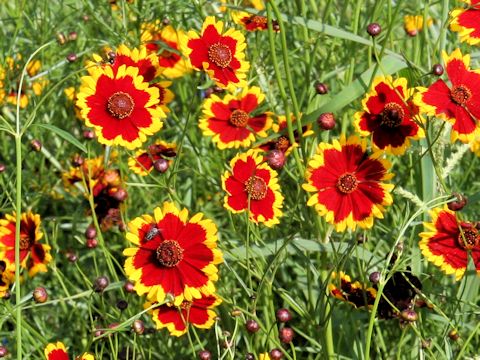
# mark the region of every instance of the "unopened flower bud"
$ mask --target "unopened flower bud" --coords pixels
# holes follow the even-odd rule
[[[33,298],[36,303],[45,303],[48,299],[48,294],[45,288],[43,287],[38,287],[34,289],[33,294]]]
[[[370,36],[374,37],[378,36],[381,32],[381,26],[377,23],[372,23],[367,26],[367,32]]]
[[[271,360],[279,360],[283,358],[283,354],[281,350],[276,348],[270,351],[270,354]]]
[[[459,338],[460,337],[457,330],[453,329],[448,333],[449,338],[454,341],[457,341]]]
[[[71,161],[73,167],[79,167],[84,164],[84,159],[81,155],[77,154],[74,154]]]
[[[124,289],[127,293],[131,293],[134,292],[134,284],[131,282],[127,280],[128,281],[125,281],[124,285]]]
[[[245,356],[245,360],[255,360],[255,358],[254,354],[250,353],[247,353]]]
[[[243,313],[238,309],[233,309],[230,313],[231,316],[234,317],[240,316]]]
[[[3,173],[6,169],[6,165],[2,163],[0,163],[0,173]]]
[[[70,41],[74,41],[76,40],[78,36],[77,32],[73,31],[69,33],[68,36],[68,40]]]
[[[207,350],[203,350],[198,353],[198,358],[201,360],[210,360],[211,358],[211,353]]]
[[[378,284],[381,278],[381,276],[380,272],[377,271],[370,273],[369,278],[370,282],[374,284]]]
[[[97,233],[96,229],[93,225],[89,225],[86,230],[85,233],[85,237],[88,239],[92,239],[96,237]]]
[[[160,158],[153,163],[155,170],[161,173],[165,173],[168,169],[169,168],[169,164],[167,160],[162,158]]]
[[[336,123],[333,113],[328,112],[330,113],[322,113],[317,120],[317,122],[319,126],[322,130],[327,130],[325,131],[331,130],[335,127]]]
[[[258,322],[252,319],[248,319],[246,323],[246,327],[247,331],[251,333],[255,333],[259,331],[260,330],[260,326],[259,326]]]
[[[33,139],[30,143],[31,149],[36,152],[37,152],[41,151],[42,147],[42,143],[38,140],[37,139]]]
[[[77,55],[75,53],[71,53],[66,56],[66,60],[71,63],[76,61],[77,59]]]
[[[459,211],[463,209],[467,204],[468,200],[463,194],[455,193],[452,195],[455,196],[455,199],[451,201],[447,204],[448,208],[452,211]]]
[[[328,92],[328,87],[325,83],[317,82],[315,85],[315,89],[317,94],[322,95],[327,94]]]
[[[282,343],[288,344],[292,341],[295,334],[293,329],[288,327],[284,327],[279,330],[279,337]]]
[[[444,69],[442,65],[438,64],[434,64],[432,67],[432,74],[439,76],[443,75],[444,71]]]
[[[8,353],[8,351],[6,347],[4,346],[0,346],[0,358],[1,358],[5,357]]]
[[[93,239],[88,239],[86,240],[86,244],[87,248],[92,249],[96,248],[98,245],[98,240],[95,238],[91,238]]]
[[[283,151],[276,149],[269,151],[266,156],[266,159],[268,164],[272,169],[277,170],[278,170],[284,167],[286,159],[285,158],[285,154]]]
[[[120,310],[122,311],[126,309],[128,307],[128,303],[127,301],[122,299],[123,300],[119,300],[116,304],[116,307]]]
[[[144,323],[142,320],[136,319],[138,320],[133,321],[132,326],[131,324],[132,329],[135,333],[140,335],[144,333],[145,329]]]
[[[400,314],[401,318],[406,321],[411,322],[415,322],[417,319],[418,321],[418,315],[414,310],[410,309],[404,309]]]
[[[292,318],[292,316],[289,310],[285,308],[280,308],[282,309],[278,309],[276,313],[276,317],[279,322],[284,323],[290,321]]]
[[[113,194],[113,198],[120,202],[121,202],[125,201],[128,196],[128,194],[126,190],[122,188],[120,188]]]
[[[57,43],[60,45],[64,45],[66,42],[66,38],[64,34],[62,33],[57,33],[56,35]]]
[[[107,288],[109,284],[109,280],[108,277],[104,276],[101,276],[97,278],[94,283],[93,288],[95,292],[102,292]]]

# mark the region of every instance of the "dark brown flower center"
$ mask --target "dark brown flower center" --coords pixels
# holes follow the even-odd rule
[[[460,86],[455,86],[451,89],[451,93],[450,94],[451,98],[455,103],[459,105],[463,105],[471,98],[472,94],[470,90],[466,87],[462,85],[458,85]]]
[[[265,181],[261,178],[257,176],[252,176],[245,182],[246,190],[251,199],[256,200],[261,200],[265,198],[267,193],[267,185]]]
[[[282,151],[282,152],[286,152],[290,146],[290,142],[288,138],[285,136],[281,136],[276,140],[275,147],[276,149]]]
[[[31,240],[29,236],[24,234],[21,234],[20,239],[20,250],[26,250],[30,248],[31,246]]]
[[[118,119],[123,119],[131,115],[133,111],[135,104],[133,98],[129,94],[122,92],[116,92],[108,98],[107,108],[108,112],[114,117]]]
[[[255,23],[257,25],[263,25],[267,24],[267,18],[263,16],[256,15],[251,17],[251,22]]]
[[[405,114],[403,109],[401,105],[392,102],[386,104],[382,113],[382,117],[381,124],[393,128],[399,126],[402,122],[404,118]]]
[[[221,43],[215,43],[209,47],[208,52],[208,57],[210,61],[221,68],[225,68],[229,65],[232,60],[232,55],[231,51],[229,47]]]
[[[167,59],[173,57],[174,53],[170,51],[165,49],[166,50],[164,50],[158,55],[159,57]]]
[[[457,239],[460,246],[467,250],[470,250],[474,248],[479,245],[480,240],[480,236],[475,228],[471,227],[473,228],[462,228],[463,235],[461,232],[458,236],[458,239]]]
[[[246,127],[247,123],[248,123],[249,117],[248,113],[242,110],[238,109],[232,112],[230,116],[229,122],[233,125],[237,127]]]
[[[180,246],[176,240],[164,240],[159,246],[156,251],[156,257],[160,264],[166,267],[175,267],[183,258],[183,250]]]
[[[337,189],[341,192],[345,194],[348,194],[352,192],[356,189],[358,185],[358,181],[355,175],[351,173],[346,173],[339,177],[336,184]]]

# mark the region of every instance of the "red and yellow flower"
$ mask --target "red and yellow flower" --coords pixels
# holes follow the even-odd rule
[[[57,342],[55,343],[50,343],[45,347],[44,352],[46,360],[70,360],[69,356],[65,346],[62,342]],[[76,357],[75,356],[75,360],[95,360],[93,354],[85,353],[81,355]]]
[[[173,203],[165,202],[162,208],[154,209],[154,216],[144,215],[131,221],[128,226],[129,230],[126,237],[135,247],[125,249],[123,253],[127,258],[125,262],[125,270],[129,279],[135,282],[135,289],[139,295],[147,294],[148,301],[157,302],[164,302],[168,293],[175,298],[174,303],[177,307],[185,300],[201,299],[202,295],[213,295],[215,291],[214,283],[218,278],[216,265],[222,262],[221,252],[217,248],[217,229],[214,223],[208,219],[203,219],[203,214],[199,213],[188,219],[188,209],[178,210]]]
[[[449,55],[443,53],[446,71],[452,86],[448,87],[446,83],[440,78],[428,88],[420,87],[418,92],[415,97],[415,101],[422,111],[429,115],[439,117],[452,124],[451,138],[452,142],[458,139],[465,143],[470,142],[480,135],[480,126],[477,119],[480,119],[480,75],[479,71],[473,71],[469,69],[470,59],[470,55],[463,56],[460,50],[457,49]]]
[[[170,159],[176,156],[176,144],[172,143],[167,143],[163,141],[158,141],[154,144],[149,146],[147,150],[138,150],[135,155],[136,156],[130,158],[128,162],[129,168],[134,172],[142,176],[147,176],[152,170],[154,166],[155,161],[161,159],[165,159],[171,162]]]
[[[359,281],[352,282],[350,276],[341,271],[338,275],[336,272],[332,273],[332,283],[329,284],[329,290],[331,295],[340,300],[345,301],[351,304],[355,307],[373,306],[377,293],[375,289],[370,287],[368,288],[360,283]]]
[[[141,41],[146,47],[148,52],[157,56],[159,65],[163,68],[162,75],[171,79],[180,77],[192,71],[190,63],[185,57],[180,48],[181,39],[185,39],[186,35],[181,29],[175,29],[169,25],[162,28],[159,21],[154,23],[146,23],[142,25]]]
[[[343,135],[340,140],[333,140],[333,144],[325,143],[319,143],[315,156],[309,161],[306,173],[307,183],[302,185],[306,191],[314,193],[309,199],[307,205],[314,206],[318,213],[325,218],[327,222],[334,225],[337,231],[344,231],[347,227],[354,230],[357,225],[363,228],[372,228],[374,218],[383,218],[384,207],[392,204],[392,198],[390,194],[393,188],[393,184],[387,184],[382,182],[392,178],[393,174],[388,172],[391,166],[387,160],[381,158],[382,152],[378,151],[369,156],[366,150],[366,141],[353,136],[346,139]]]
[[[182,46],[192,65],[197,70],[203,70],[221,87],[229,87],[227,86],[242,87],[245,85],[246,73],[250,67],[249,63],[245,60],[245,50],[246,46],[244,34],[232,28],[223,33],[223,21],[215,21],[215,17],[211,16],[205,19],[200,35],[193,31],[189,31],[186,39],[182,41]]]
[[[480,234],[474,224],[469,222],[463,221],[457,218],[456,213],[450,210],[446,206],[443,208],[436,208],[430,211],[431,222],[424,222],[425,232],[420,233],[421,240],[419,246],[424,256],[431,262],[447,274],[454,274],[457,281],[460,280],[464,274],[468,264],[469,254],[470,253],[478,273],[480,274]]]
[[[284,198],[280,192],[280,187],[277,172],[271,169],[266,162],[263,161],[263,157],[254,150],[250,150],[246,153],[243,153],[236,156],[230,162],[231,171],[226,171],[222,177],[222,187],[227,194],[224,198],[224,207],[234,213],[239,213],[248,211],[250,221],[257,223],[263,223],[269,227],[279,223],[279,218],[282,214],[281,210]]]
[[[44,236],[40,229],[40,225],[41,221],[40,216],[29,211],[21,214],[20,233],[20,266],[28,271],[29,276],[33,276],[39,272],[47,272],[47,265],[52,259],[50,252],[50,246],[38,242]],[[14,212],[12,215],[6,214],[4,219],[0,219],[0,260],[5,261],[10,268],[7,270],[15,271],[15,238],[16,216]]]
[[[213,136],[212,140],[220,149],[231,148],[247,147],[256,140],[256,136],[263,137],[267,136],[267,131],[272,125],[272,121],[269,113],[259,113],[257,109],[264,100],[265,96],[258,87],[254,87],[249,88],[245,88],[237,96],[228,94],[222,99],[213,94],[203,102],[203,115],[199,122],[199,126],[205,136]]]
[[[419,32],[423,30],[424,24],[424,17],[421,15],[405,15],[404,18],[404,29],[406,33],[410,36],[416,36]],[[428,17],[427,23],[426,21],[428,27],[430,27],[433,23],[433,19],[429,18]]]
[[[9,265],[9,263],[7,259],[3,259],[1,260],[0,261],[0,298],[1,298],[5,297],[9,290],[10,284],[14,282],[14,278],[15,274],[11,269],[15,267]]]
[[[171,336],[180,336],[184,334],[188,331],[188,326],[191,325],[197,328],[208,329],[212,327],[215,321],[216,314],[213,308],[220,304],[221,300],[214,294],[206,296],[202,294],[201,298],[195,299],[188,301],[184,300],[179,306],[172,303],[167,303],[154,308],[150,312],[157,329],[167,328]],[[146,302],[145,307],[149,307],[153,304]]]
[[[246,12],[240,11],[233,11],[231,15],[233,20],[236,24],[240,25],[247,31],[259,31],[268,30],[267,17],[255,14],[250,14]],[[274,20],[272,23],[273,30],[279,32],[278,22]]]
[[[470,6],[466,8],[460,8],[454,9],[451,13],[451,18],[450,29],[455,32],[458,32],[460,36],[460,41],[468,43],[472,45],[476,45],[480,43],[480,0],[461,0]]]
[[[243,0],[241,3],[242,6],[251,7],[252,7],[260,11],[265,9],[264,1],[262,0]],[[221,0],[219,1],[223,4],[225,4],[229,3],[234,4],[234,2],[230,0]],[[226,7],[224,5],[221,9],[221,11],[225,11],[226,9]]]
[[[385,77],[378,77],[374,80],[371,92],[362,100],[363,111],[355,113],[355,126],[357,131],[363,136],[372,136],[372,142],[375,148],[394,154],[399,155],[403,154],[410,145],[410,139],[418,139],[424,136],[424,132],[415,121],[415,119],[420,120],[418,116],[418,107],[414,105],[410,98],[411,92],[407,87],[407,79],[401,78],[394,80],[389,76]]]
[[[146,141],[148,135],[152,135],[159,130],[163,124],[161,120],[166,115],[159,106],[159,89],[151,86],[147,82],[143,81],[143,77],[138,75],[138,68],[122,65],[114,72],[112,67],[96,67],[91,69],[91,75],[82,78],[82,86],[78,95],[77,105],[81,108],[81,114],[87,126],[93,127],[100,143],[107,145],[120,145],[133,150]]]

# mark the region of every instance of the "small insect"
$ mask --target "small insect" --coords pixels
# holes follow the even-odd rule
[[[149,241],[153,239],[154,237],[160,233],[160,231],[154,224],[151,229],[146,233],[145,238],[144,236],[145,241]]]

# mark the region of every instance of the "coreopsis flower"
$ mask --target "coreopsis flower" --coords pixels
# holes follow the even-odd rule
[[[241,3],[242,6],[248,7],[252,7],[259,11],[265,9],[264,1],[262,0],[243,0]],[[223,4],[231,3],[229,4],[234,4],[234,1],[230,0],[221,0],[219,1]],[[221,6],[221,11],[225,11],[226,9],[226,7],[224,5],[222,8]]]
[[[480,271],[480,234],[474,224],[469,222],[458,219],[456,213],[450,210],[446,206],[443,208],[436,208],[430,211],[431,222],[424,222],[425,232],[420,233],[421,240],[419,246],[424,256],[431,262],[447,274],[454,274],[457,281],[460,280],[464,274],[467,267],[470,253],[477,271]]]
[[[219,87],[229,87],[227,86],[242,87],[245,85],[246,73],[250,65],[245,59],[245,50],[246,46],[244,34],[234,29],[229,29],[223,34],[223,21],[217,22],[213,16],[209,16],[204,21],[200,35],[193,31],[189,31],[187,35],[187,39],[182,40],[182,47],[185,53],[189,58],[192,65],[196,70],[205,71],[216,83]]]
[[[418,108],[410,99],[411,92],[407,87],[407,79],[401,78],[394,80],[389,76],[385,77],[378,77],[374,80],[371,92],[362,100],[363,110],[355,113],[355,126],[357,131],[363,136],[372,136],[372,142],[375,148],[397,155],[403,154],[410,145],[410,140],[424,137],[424,132],[415,121],[415,117],[419,121]]]
[[[452,86],[450,88],[441,78],[427,88],[421,87],[418,88],[419,92],[415,95],[415,102],[420,108],[424,112],[429,115],[439,117],[452,124],[451,138],[452,142],[458,139],[466,144],[475,139],[475,137],[480,136],[480,128],[477,119],[480,119],[480,74],[476,71],[469,69],[470,59],[470,55],[463,56],[459,48],[448,55],[444,52],[442,55],[445,63],[445,68]]]
[[[225,171],[222,177],[222,187],[227,193],[224,198],[224,207],[234,213],[248,212],[249,220],[258,223],[263,223],[269,227],[279,223],[279,218],[282,214],[281,210],[284,198],[280,192],[280,187],[277,172],[271,169],[266,162],[263,161],[263,157],[254,150],[250,150],[246,153],[239,154],[232,159],[230,163],[231,171]]]
[[[470,143],[470,151],[474,153],[476,156],[480,157],[480,137],[475,137]]]
[[[451,18],[450,29],[455,32],[458,32],[460,36],[460,41],[465,42],[472,45],[476,45],[480,43],[480,0],[461,0],[469,6],[466,8],[457,8],[450,12]]]
[[[40,216],[29,211],[21,214],[20,235],[20,266],[28,271],[29,276],[33,276],[39,272],[47,272],[46,266],[52,259],[49,245],[42,244],[38,241],[43,237],[40,227],[41,221]],[[9,270],[15,271],[15,239],[16,213],[11,214],[6,214],[4,219],[0,219],[0,260],[4,260],[11,268]]]
[[[75,87],[69,87],[64,89],[64,93],[67,99],[69,107],[73,105],[75,115],[77,119],[82,120],[81,113],[81,109],[76,105],[77,97],[77,91]]]
[[[166,114],[170,112],[170,110],[167,105],[171,102],[172,102],[175,97],[174,93],[169,89],[172,83],[171,81],[161,81],[151,84],[151,86],[158,88],[159,92],[159,101],[158,105],[164,112]]]
[[[65,345],[61,342],[54,343],[50,343],[45,347],[44,352],[46,360],[69,360],[70,358],[66,349]],[[76,357],[75,356],[75,360],[95,360],[93,354],[85,353],[81,355]]]
[[[329,223],[334,225],[337,231],[344,231],[347,227],[354,230],[357,225],[363,228],[371,228],[375,218],[382,218],[386,206],[391,205],[392,199],[390,193],[393,188],[393,184],[387,184],[383,182],[392,178],[393,174],[387,172],[392,165],[385,159],[380,158],[382,153],[378,151],[369,156],[366,150],[366,141],[353,136],[346,139],[343,135],[340,140],[333,140],[332,144],[326,143],[319,143],[315,156],[309,161],[306,173],[307,183],[302,185],[306,191],[314,193],[309,199],[307,205],[314,206],[318,213]]]
[[[174,304],[179,307],[182,302],[200,298],[204,295],[213,295],[215,291],[214,283],[218,278],[216,265],[222,262],[221,252],[217,248],[217,229],[214,223],[208,219],[203,219],[203,214],[199,213],[188,219],[188,209],[178,210],[174,204],[166,202],[163,207],[154,209],[154,215],[144,215],[133,220],[128,225],[127,238],[135,247],[125,249],[123,253],[127,258],[125,262],[125,271],[129,279],[135,282],[135,290],[140,295],[147,294],[148,301],[157,302],[164,302],[168,293],[174,298]]]
[[[24,64],[22,62],[22,56],[18,54],[14,57],[6,57],[5,62],[6,66],[0,72],[4,74],[3,76],[6,81],[8,79],[10,85],[9,89],[5,89],[4,95],[6,95],[6,101],[15,106],[17,105],[19,88],[18,87]],[[40,60],[33,60],[27,65],[26,72],[26,76],[24,80],[22,90],[20,96],[20,108],[26,108],[29,102],[29,97],[32,93],[37,96],[41,95],[48,81],[42,78],[37,79],[33,81],[29,81],[29,77],[32,77],[38,74],[41,68],[41,64]]]
[[[186,35],[181,29],[175,29],[170,25],[163,27],[160,26],[160,22],[142,24],[142,28],[141,41],[145,46],[148,52],[157,55],[159,66],[163,68],[162,75],[163,76],[171,79],[180,77],[192,71],[191,66],[189,62],[181,51],[180,44],[180,39],[184,39]]]
[[[154,308],[150,312],[157,329],[167,328],[171,336],[180,336],[184,334],[188,331],[188,326],[191,325],[197,328],[208,329],[212,327],[215,321],[216,314],[213,308],[220,304],[221,300],[214,294],[206,296],[202,294],[200,298],[189,301],[185,300],[180,304],[176,305],[172,303],[166,303]],[[153,304],[146,302],[145,307],[149,307]]]
[[[86,198],[91,192],[95,206],[95,213],[102,230],[105,231],[115,225],[122,226],[123,224],[120,212],[124,201],[128,195],[126,191],[122,186],[122,181],[119,169],[105,169],[103,156],[85,160],[80,167],[71,167],[69,171],[62,174],[63,183],[67,190],[75,190],[74,184],[81,184],[80,189],[82,189]],[[87,187],[84,186],[84,180]],[[92,211],[89,209],[88,214]]]
[[[231,15],[233,20],[236,24],[240,25],[247,31],[257,31],[268,30],[267,17],[255,14],[250,14],[246,12],[240,11],[233,11]],[[279,31],[278,23],[274,20],[272,23],[274,31]]]
[[[91,71],[91,75],[82,77],[82,86],[78,95],[77,106],[81,107],[81,114],[87,126],[93,127],[99,142],[106,145],[120,145],[130,149],[134,149],[140,147],[142,143],[146,141],[147,137],[157,132],[163,125],[161,118],[167,116],[159,106],[159,90],[143,80],[142,76],[138,75],[139,68],[130,66],[122,65],[115,71],[110,67],[94,67]]]
[[[372,306],[376,297],[376,290],[370,287],[368,288],[360,283],[359,281],[352,282],[351,277],[343,272],[338,273],[332,273],[332,283],[329,284],[329,290],[331,295],[338,299],[349,303],[356,307]]]
[[[268,129],[272,126],[272,121],[269,113],[258,111],[260,104],[264,101],[265,96],[258,87],[254,86],[250,88],[245,88],[237,95],[228,94],[222,99],[213,94],[203,102],[203,115],[199,122],[199,126],[205,136],[211,136],[213,141],[220,149],[231,148],[248,147],[255,141],[256,137],[266,137]]]
[[[160,159],[164,159],[171,162],[171,158],[176,157],[176,144],[172,143],[167,143],[163,141],[157,141],[155,144],[151,145],[145,150],[138,150],[135,155],[129,159],[128,164],[130,169],[137,174],[144,176],[148,175],[154,167],[154,163]]]
[[[15,266],[10,266],[8,261],[7,259],[3,259],[1,260],[0,261],[0,298],[3,298],[8,292],[11,283],[13,283],[15,274],[12,270]]]
[[[108,0],[109,5],[110,4],[112,12],[113,11],[117,11],[121,8],[118,3],[120,2],[117,0]],[[135,0],[125,0],[126,3],[133,4]]]
[[[421,15],[405,15],[404,18],[404,28],[406,33],[410,36],[416,36],[419,32],[423,30],[424,24],[424,17]],[[433,19],[429,18],[428,18],[427,22],[427,26],[431,26],[433,23]]]
[[[266,142],[259,145],[258,148],[259,149],[266,152],[273,150],[278,150],[282,151],[285,155],[289,155],[294,147],[298,146],[297,142],[298,142],[300,137],[297,128],[297,124],[295,116],[291,113],[290,116],[294,130],[293,132],[295,141],[293,144],[290,141],[287,132],[287,122],[286,115],[276,116],[276,121],[273,123],[272,128],[273,132],[278,134],[278,136]],[[307,124],[309,125],[302,126],[302,137],[307,137],[313,135],[312,124]]]
[[[4,100],[6,94],[5,89],[5,70],[3,66],[1,64],[0,67],[0,104],[2,104]]]
[[[259,360],[271,360],[271,358],[269,354],[269,353],[266,352],[264,353],[259,354]]]

